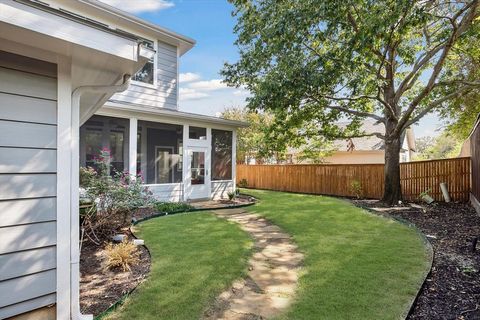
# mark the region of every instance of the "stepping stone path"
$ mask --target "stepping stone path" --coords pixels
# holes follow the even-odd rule
[[[274,225],[258,215],[249,213],[242,208],[236,209],[224,209],[215,211],[216,215],[236,223],[240,224],[241,228],[250,234],[254,240],[254,253],[249,262],[248,274],[246,278],[233,283],[231,288],[219,295],[214,304],[204,315],[203,319],[246,320],[255,320],[271,318],[280,314],[291,304],[296,290],[303,257],[289,235],[281,231],[279,227]]]

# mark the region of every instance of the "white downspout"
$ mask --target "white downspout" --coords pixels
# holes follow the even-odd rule
[[[101,85],[97,86],[82,86],[75,89],[72,93],[72,101],[71,126],[72,130],[71,135],[71,169],[71,207],[70,212],[71,216],[70,235],[71,233],[70,244],[70,258],[71,306],[71,320],[80,320],[93,319],[93,315],[82,315],[80,311],[79,296],[79,264],[80,260],[79,243],[79,171],[80,164],[79,161],[79,143],[80,99],[83,94],[87,92],[94,93],[102,93],[111,95],[115,93],[125,91],[129,85],[131,75],[125,74],[123,77],[123,82],[119,85],[105,86]]]

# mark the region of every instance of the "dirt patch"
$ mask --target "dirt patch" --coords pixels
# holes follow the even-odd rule
[[[477,244],[477,250],[473,248],[475,238],[480,236],[480,218],[472,207],[466,204],[458,203],[437,203],[433,205],[405,204],[401,207],[387,208],[378,202],[369,200],[354,200],[355,204],[373,209],[380,214],[388,215],[405,220],[412,223],[424,233],[434,248],[434,260],[431,273],[427,278],[425,284],[418,297],[413,310],[407,319],[480,319],[480,245]]]
[[[141,282],[145,279],[149,272],[151,263],[149,251],[144,247],[138,246],[140,260],[138,264],[131,266],[131,271],[124,272],[120,269],[112,270],[104,270],[102,262],[103,262],[104,245],[97,246],[90,242],[86,242],[82,247],[80,259],[80,270],[81,274],[80,287],[80,306],[82,314],[92,314],[96,316],[102,313],[133,289]],[[131,239],[132,235],[126,232]]]

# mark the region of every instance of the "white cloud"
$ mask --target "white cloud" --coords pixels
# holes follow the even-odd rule
[[[197,91],[197,90],[190,88],[180,88],[179,92],[181,101],[190,100],[197,100],[208,97],[210,96],[206,93]]]
[[[129,12],[135,14],[146,12],[153,12],[162,10],[170,8],[174,6],[173,2],[166,0],[101,0],[101,1],[118,9]]]
[[[195,73],[189,72],[185,73],[180,73],[179,75],[179,79],[180,83],[185,83],[200,80],[200,75]]]
[[[248,91],[244,89],[237,89],[239,90],[235,90],[233,93],[233,95],[240,96],[245,96],[249,95],[249,91]]]
[[[189,83],[189,88],[191,88],[203,91],[213,91],[228,88],[228,86],[220,79],[211,79],[213,80],[209,80],[197,81]]]

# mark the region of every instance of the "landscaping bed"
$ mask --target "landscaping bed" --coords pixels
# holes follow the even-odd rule
[[[432,205],[412,205],[405,204],[401,207],[386,208],[377,201],[367,200],[353,200],[356,205],[372,208],[381,214],[388,215],[405,220],[412,223],[424,233],[434,248],[434,260],[432,269],[417,299],[416,304],[408,318],[409,319],[480,319],[480,245],[477,250],[473,250],[473,240],[480,235],[480,218],[472,207],[466,204],[458,203],[436,203]]]
[[[105,245],[98,246],[88,241],[83,243],[80,259],[80,271],[81,275],[80,286],[80,306],[82,314],[92,314],[97,317],[118,301],[126,294],[130,292],[138,286],[147,276],[149,272],[151,263],[150,255],[147,249],[143,246],[138,246],[139,255],[139,259],[138,263],[132,265],[130,271],[124,271],[120,268],[112,270],[105,270],[103,262],[104,259]],[[132,239],[131,233],[128,238]]]

